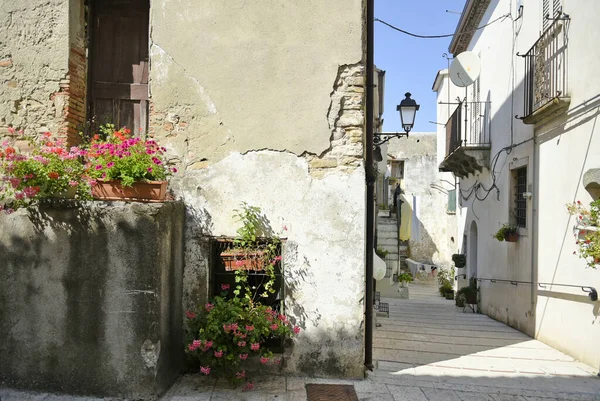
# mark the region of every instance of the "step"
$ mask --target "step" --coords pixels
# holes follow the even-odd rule
[[[398,240],[394,238],[387,238],[379,236],[378,237],[378,245],[386,245],[393,246],[397,248],[398,246]]]
[[[383,242],[379,239],[377,244],[378,246],[396,254],[398,254],[398,248],[397,244],[391,244]]]

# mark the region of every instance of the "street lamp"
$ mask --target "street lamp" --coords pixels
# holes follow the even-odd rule
[[[397,112],[399,110],[403,129],[406,131],[407,137],[414,124],[416,112],[420,107],[413,98],[411,100],[411,93],[407,92],[405,95],[405,99],[403,99],[397,107]]]
[[[399,138],[406,135],[408,137],[409,133],[413,127],[416,114],[416,112],[420,107],[415,100],[411,98],[411,93],[407,92],[404,98],[397,107],[397,111],[399,111],[402,125],[405,132],[386,132],[374,133],[374,145],[380,145],[388,141],[393,138]]]

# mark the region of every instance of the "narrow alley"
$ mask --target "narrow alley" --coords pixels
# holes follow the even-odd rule
[[[410,284],[410,299],[381,299],[390,305],[390,318],[377,318],[381,326],[375,330],[374,357],[378,362],[376,371],[369,376],[369,381],[385,385],[391,396],[377,398],[381,400],[553,400],[600,400],[600,380],[590,367],[552,348],[482,314],[472,313],[467,309],[465,313],[451,302],[438,295],[437,285]]]

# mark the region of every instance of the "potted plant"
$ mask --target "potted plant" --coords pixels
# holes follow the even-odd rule
[[[401,287],[408,287],[408,283],[412,282],[413,280],[412,274],[404,272],[400,274],[399,273],[398,280],[401,284]]]
[[[386,257],[389,253],[387,250],[378,246],[375,252],[381,259],[385,259]]]
[[[455,299],[456,301],[456,306],[463,307],[467,305],[473,305],[478,303],[478,296],[479,290],[477,286],[477,281],[475,277],[472,277],[469,281],[469,285],[462,288],[457,291]]]
[[[464,268],[466,265],[466,256],[463,254],[453,254],[452,256],[452,260],[454,263],[456,268]]]
[[[131,137],[131,131],[125,127],[118,130],[111,124],[107,124],[100,127],[100,132],[92,137],[86,154],[88,176],[92,179],[92,195],[94,199],[109,200],[132,200],[148,202],[163,202],[166,196],[167,182],[166,180],[170,173],[177,171],[174,167],[170,169],[166,165],[164,156],[166,149],[153,140],[146,140]]]
[[[258,235],[270,232],[263,222],[259,208],[242,203],[242,207],[236,211],[235,215],[243,224],[238,233],[235,243],[244,257],[250,252],[258,250],[268,257],[262,259],[263,268],[267,273],[259,285],[248,282],[248,270],[239,268],[235,270],[235,288],[230,292],[230,284],[221,284],[221,292],[207,303],[191,311],[187,311],[186,350],[189,360],[205,375],[215,375],[229,379],[232,384],[245,382],[245,390],[252,389],[253,384],[250,378],[250,368],[254,365],[260,367],[271,364],[280,365],[283,359],[275,357],[268,344],[275,338],[284,340],[300,333],[300,326],[293,326],[283,312],[265,303],[269,301],[270,295],[276,292],[274,288],[275,276],[268,271],[273,272],[281,257],[274,256],[275,247],[262,245]],[[271,238],[263,243],[278,244],[279,238]]]
[[[518,226],[511,225],[504,223],[494,236],[500,242],[504,241],[509,242],[517,242],[518,236]]]
[[[234,209],[234,219],[242,223],[241,227],[237,229],[237,235],[233,241],[233,246],[226,249],[220,253],[221,258],[227,271],[244,270],[255,270],[259,271],[264,270],[270,274],[273,273],[273,266],[272,261],[280,261],[281,257],[275,254],[279,242],[278,238],[270,237],[266,236],[268,230],[263,222],[260,208],[246,203],[242,202],[240,209]]]
[[[10,212],[16,208],[25,207],[34,201],[46,198],[72,198],[89,199],[89,186],[81,160],[85,153],[83,149],[76,147],[67,148],[63,139],[56,138],[48,131],[35,138],[24,138],[29,140],[30,151],[24,154],[11,146],[3,145],[0,149],[0,208]]]
[[[454,268],[449,270],[445,269],[441,269],[437,274],[437,280],[439,285],[439,289],[440,295],[445,297],[447,293],[453,292],[453,284],[455,272]]]
[[[587,266],[596,269],[600,264],[600,199],[591,202],[589,210],[583,206],[580,201],[566,205],[570,214],[577,216],[577,223],[574,229],[574,235],[576,239],[576,243],[578,250],[573,253],[578,254],[580,258],[586,260]]]

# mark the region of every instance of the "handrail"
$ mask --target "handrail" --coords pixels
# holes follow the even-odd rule
[[[546,283],[542,283],[538,282],[537,285],[544,290],[548,286],[554,286],[575,288],[579,288],[589,296],[592,301],[598,301],[598,294],[596,289],[591,286],[587,286],[568,284]],[[493,283],[509,283],[516,286],[519,284],[536,284],[530,281],[512,280],[503,279],[483,278],[476,278],[477,281],[489,281]]]

